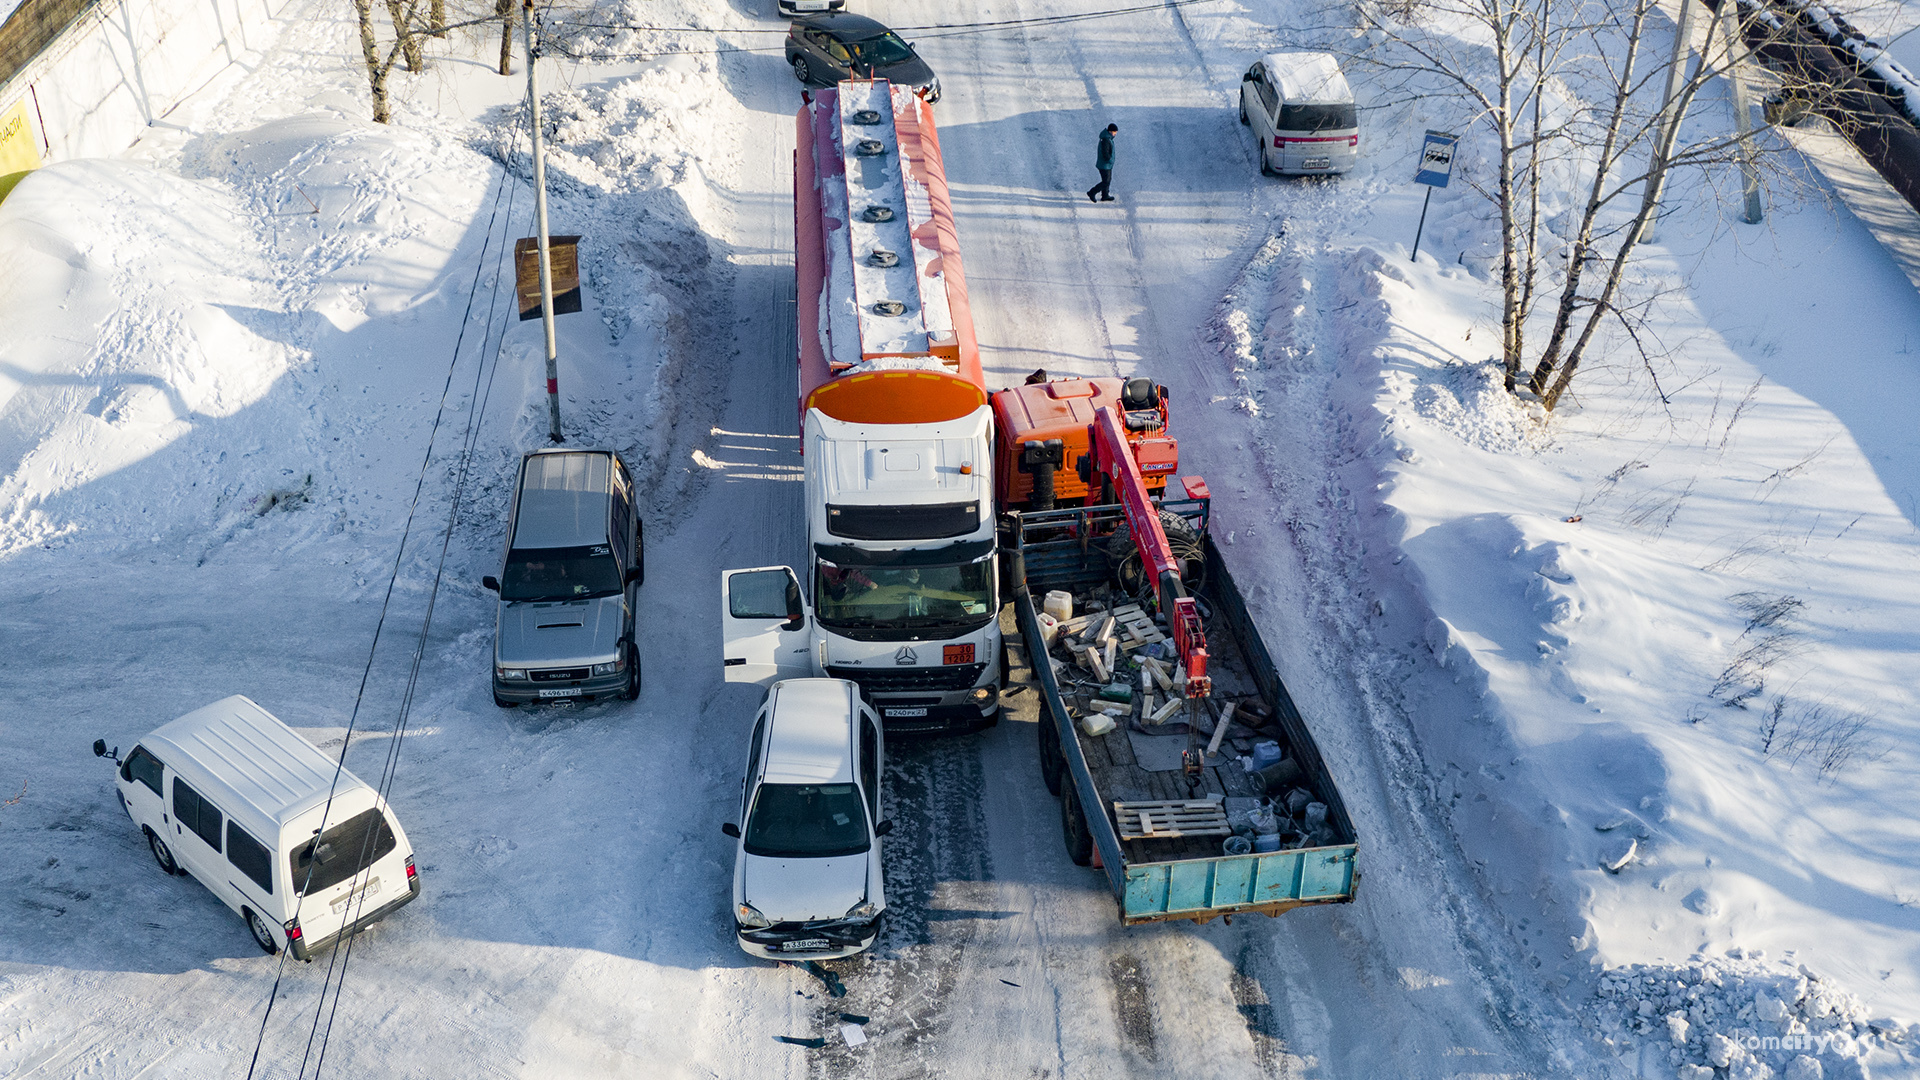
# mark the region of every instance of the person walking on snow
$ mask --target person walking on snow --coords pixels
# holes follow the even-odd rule
[[[1115,201],[1110,192],[1110,188],[1114,159],[1114,141],[1118,128],[1117,124],[1111,123],[1100,133],[1096,159],[1096,168],[1100,176],[1100,181],[1086,193],[1090,201]]]

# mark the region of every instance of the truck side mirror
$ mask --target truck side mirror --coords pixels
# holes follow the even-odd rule
[[[500,586],[498,579],[490,575],[482,578],[482,587],[491,591],[499,592]]]
[[[892,820],[883,820],[876,825],[874,829],[874,835],[877,837],[882,837],[889,834],[893,831],[894,823]]]
[[[734,823],[724,823],[721,829],[724,835],[738,839],[741,835],[738,825]]]
[[[105,757],[107,754],[107,749],[104,740],[96,739],[93,744],[93,751],[96,757]]]
[[[787,611],[787,621],[783,626],[784,631],[797,631],[805,625],[805,611],[797,579],[789,574],[786,585],[785,595]]]

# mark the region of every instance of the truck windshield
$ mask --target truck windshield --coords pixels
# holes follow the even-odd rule
[[[615,594],[622,589],[619,567],[606,544],[583,547],[510,550],[501,584],[501,599],[511,601],[567,600]]]
[[[760,786],[744,836],[744,850],[751,855],[769,857],[831,857],[857,854],[867,851],[870,845],[862,803],[855,784],[806,785],[769,783]]]
[[[883,625],[928,626],[953,623],[977,622],[989,616],[992,607],[992,557],[967,564],[924,566],[837,566],[819,559],[816,563],[815,606],[819,622],[830,627],[867,627]]]
[[[391,827],[378,809],[369,809],[327,830],[314,840],[295,850],[291,856],[292,883],[296,894],[318,893],[360,873],[395,849],[396,839]]]

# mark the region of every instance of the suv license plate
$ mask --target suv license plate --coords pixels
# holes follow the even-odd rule
[[[887,718],[925,718],[928,714],[928,709],[924,707],[913,707],[909,708],[884,708],[883,715]]]
[[[1312,157],[1303,160],[1302,167],[1306,169],[1321,169],[1330,168],[1330,157]]]
[[[568,689],[542,689],[538,691],[538,696],[542,698],[566,698],[579,696],[580,691],[569,687]]]
[[[823,951],[831,948],[831,943],[825,939],[801,939],[781,943],[780,947],[781,951],[790,952]]]

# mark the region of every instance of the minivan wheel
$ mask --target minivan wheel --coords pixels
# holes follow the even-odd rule
[[[1267,147],[1262,143],[1260,151],[1260,166],[1262,175],[1271,177],[1279,175],[1271,166]]]
[[[276,955],[280,949],[270,930],[258,914],[249,908],[245,910],[247,925],[253,937],[267,955]]]
[[[1243,97],[1239,109],[1239,121],[1244,126],[1250,126],[1250,119],[1246,109],[1244,98]]]
[[[166,844],[149,828],[146,833],[150,848],[161,869],[169,875],[177,875],[181,872],[179,867]]]
[[[797,79],[804,85],[810,85],[813,80],[808,62],[805,57],[795,57],[792,62],[793,71]]]

